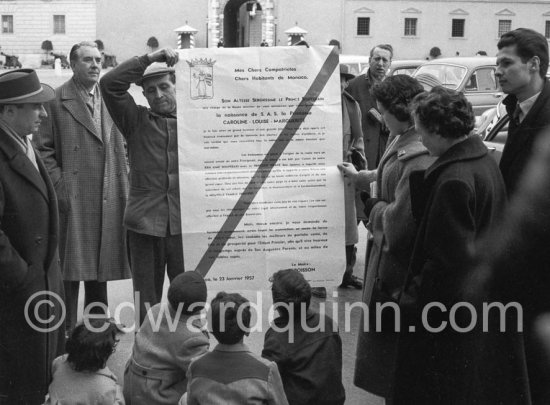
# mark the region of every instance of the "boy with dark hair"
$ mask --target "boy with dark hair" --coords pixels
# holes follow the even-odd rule
[[[272,294],[274,304],[280,315],[266,334],[262,356],[277,363],[280,371],[289,405],[342,405],[345,401],[345,392],[342,382],[342,344],[337,327],[331,318],[325,315],[322,319],[318,313],[310,309],[311,287],[300,272],[293,269],[279,270],[273,275]]]
[[[276,364],[261,358],[251,352],[243,342],[245,336],[249,334],[251,314],[249,301],[239,294],[221,292],[212,300],[209,319],[213,333],[219,343],[212,352],[208,353],[192,362],[187,373],[188,384],[186,396],[182,397],[180,404],[199,404],[203,405],[214,404],[238,405],[255,403],[288,405],[280,375]]]
[[[198,272],[188,271],[175,277],[168,290],[168,305],[164,303],[155,304],[149,311],[136,336],[132,354],[126,368],[124,378],[124,395],[127,405],[141,405],[160,404],[175,405],[187,389],[186,373],[192,359],[207,352],[209,347],[209,337],[200,320],[200,313],[204,308],[207,297],[206,283]]]

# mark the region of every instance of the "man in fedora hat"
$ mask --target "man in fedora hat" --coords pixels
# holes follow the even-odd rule
[[[64,295],[57,248],[58,218],[56,194],[45,167],[30,141],[29,136],[37,131],[46,114],[43,103],[55,97],[52,88],[39,82],[36,72],[30,69],[19,69],[0,75],[0,324],[2,328],[0,335],[0,404],[41,404],[49,384],[51,363],[64,344]]]
[[[184,270],[180,212],[177,135],[175,71],[173,67],[179,55],[171,48],[163,48],[148,54],[127,60],[103,76],[100,86],[106,104],[115,122],[127,140],[130,166],[130,192],[124,218],[124,224],[128,231],[128,243],[138,317],[140,324],[146,315],[145,303],[152,306],[161,301],[165,267],[171,281]],[[150,108],[137,105],[128,91],[132,82],[142,87]]]
[[[40,131],[34,139],[56,189],[59,204],[60,226],[60,254],[65,287],[67,311],[67,331],[76,327],[79,289],[82,280],[85,293],[85,312],[105,314],[108,302],[107,281],[131,278],[126,251],[126,237],[122,223],[128,192],[127,164],[123,137],[111,118],[102,100],[98,85],[101,68],[101,55],[95,42],[80,42],[72,47],[69,58],[73,76],[55,90],[55,98],[45,106],[49,117],[42,123]]]

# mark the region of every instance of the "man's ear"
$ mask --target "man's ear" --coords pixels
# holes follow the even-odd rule
[[[538,56],[534,56],[530,59],[529,64],[530,65],[529,67],[530,71],[537,72],[541,71],[540,70],[540,59]]]

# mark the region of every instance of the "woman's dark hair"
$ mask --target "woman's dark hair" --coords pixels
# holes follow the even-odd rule
[[[274,304],[279,303],[288,304],[285,306],[278,306],[278,310],[281,316],[288,316],[288,310],[292,309],[295,318],[299,318],[302,314],[301,309],[303,304],[305,304],[305,310],[309,308],[311,297],[311,287],[300,272],[294,269],[286,269],[275,272],[272,277],[272,295]]]
[[[76,371],[85,371],[94,372],[104,368],[109,357],[113,353],[118,342],[116,335],[118,331],[116,324],[109,320],[103,319],[89,319],[85,322],[76,326],[66,344],[66,350],[68,354],[67,360],[71,366]]]
[[[531,57],[538,56],[540,60],[540,75],[544,80],[548,69],[549,59],[549,51],[547,39],[541,34],[531,29],[519,28],[503,34],[497,44],[497,48],[500,50],[505,47],[516,45],[516,50],[517,54],[525,64]]]
[[[219,292],[211,302],[210,317],[210,321],[212,332],[220,344],[237,344],[244,336],[249,334],[250,328],[251,313],[250,308],[250,302],[238,293],[233,293]]]
[[[422,93],[416,96],[411,104],[413,114],[428,131],[436,133],[445,138],[457,139],[463,136],[469,134],[475,125],[475,116],[472,107],[463,94],[440,86],[436,86],[428,93]]]
[[[372,91],[374,96],[379,103],[383,105],[386,110],[402,122],[411,121],[411,117],[409,104],[416,95],[424,91],[423,86],[415,79],[407,75],[400,74],[389,77],[374,86]]]

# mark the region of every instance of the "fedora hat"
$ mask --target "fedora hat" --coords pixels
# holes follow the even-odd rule
[[[148,66],[144,72],[141,78],[136,81],[136,85],[142,86],[144,80],[154,77],[174,73],[175,69],[172,67],[168,67],[165,63],[161,63],[155,62]]]
[[[0,75],[0,104],[13,104],[36,103],[42,103],[54,99],[55,93],[53,89],[48,85],[40,83],[36,72],[32,69],[18,69],[4,73]]]
[[[350,67],[344,64],[340,64],[340,76],[345,78],[346,80],[350,80],[356,77],[353,75],[350,71]]]

